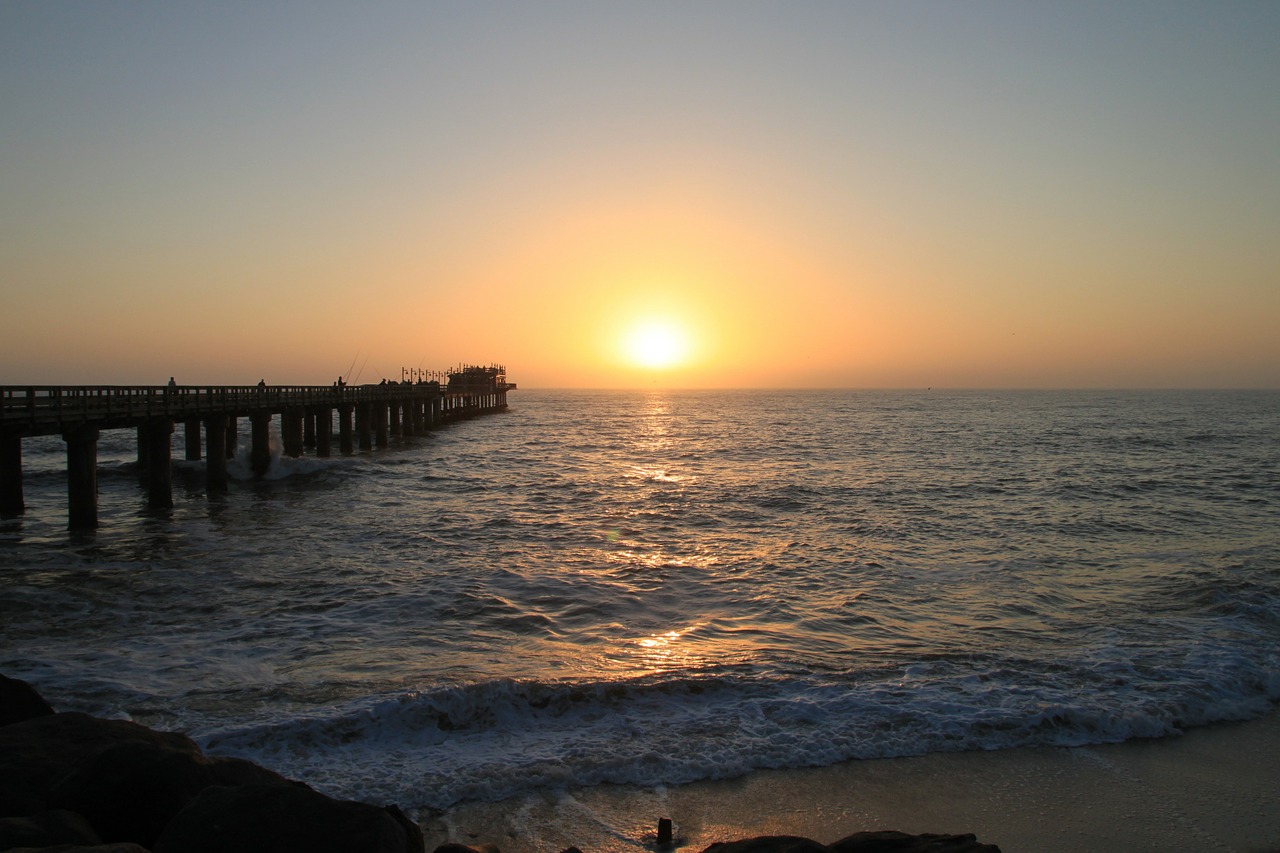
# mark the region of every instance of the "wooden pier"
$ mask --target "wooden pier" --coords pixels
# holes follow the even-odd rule
[[[24,511],[21,444],[23,437],[61,435],[67,450],[69,528],[92,528],[98,525],[97,486],[97,443],[101,430],[137,429],[139,467],[145,478],[149,506],[158,510],[173,507],[170,450],[176,423],[184,424],[186,460],[201,460],[201,430],[203,426],[207,492],[214,495],[228,490],[227,460],[236,456],[238,419],[247,418],[251,427],[250,462],[256,476],[266,474],[270,461],[270,421],[279,416],[283,455],[299,458],[308,447],[320,458],[332,455],[336,412],[338,450],[344,455],[388,446],[390,437],[420,435],[449,422],[507,409],[507,393],[516,388],[500,366],[466,367],[441,374],[447,381],[384,382],[378,385],[286,386],[259,384],[255,386],[90,386],[0,386],[0,515],[18,515]]]

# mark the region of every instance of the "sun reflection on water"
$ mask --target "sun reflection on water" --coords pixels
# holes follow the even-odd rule
[[[630,663],[635,667],[649,673],[656,673],[677,669],[696,667],[701,661],[695,651],[682,641],[700,628],[700,623],[681,628],[630,640]]]

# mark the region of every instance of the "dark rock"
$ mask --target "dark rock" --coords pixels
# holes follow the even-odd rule
[[[15,847],[7,853],[149,853],[146,847],[121,840],[119,844],[94,844],[86,846],[77,844],[59,844],[54,847]]]
[[[0,728],[0,815],[28,815],[52,808],[50,794],[57,782],[80,764],[110,746],[120,743],[150,743],[177,750],[188,750],[194,755],[199,755],[198,747],[183,735],[157,732],[127,721],[106,720],[79,713],[66,712],[29,719]]]
[[[213,783],[213,777],[203,756],[183,743],[126,741],[111,745],[80,762],[55,785],[49,796],[50,804],[82,813],[106,843],[132,841],[150,848],[168,822],[199,792]]]
[[[104,842],[134,842],[150,847],[165,826],[200,790],[215,784],[256,784],[298,785],[277,774],[241,759],[206,758],[195,743],[182,734],[158,732],[127,721],[105,720],[78,713],[64,713],[36,718],[0,728],[0,815],[26,815],[58,807],[81,813]]]
[[[55,714],[54,710],[32,686],[24,681],[0,675],[0,727],[37,717]]]
[[[974,835],[949,835],[931,834],[911,835],[895,831],[858,832],[828,846],[809,839],[790,836],[767,836],[711,845],[702,853],[1000,853],[998,846],[978,843]]]
[[[754,838],[715,843],[705,849],[702,853],[827,853],[827,847],[810,839],[792,836],[764,836]]]
[[[911,835],[895,831],[857,832],[829,846],[832,853],[1000,853],[998,846],[979,843],[973,834],[954,835],[940,834]]]
[[[228,786],[259,784],[270,784],[306,786],[301,782],[294,781],[245,759],[206,756],[205,760],[212,775],[213,784]]]
[[[342,853],[424,853],[424,842],[420,829],[396,809],[381,808],[359,802],[335,800],[303,786],[249,785],[233,787],[214,786],[205,789],[170,822],[153,848],[154,853]]]
[[[494,845],[486,844],[475,846],[470,846],[455,842],[450,842],[438,846],[432,853],[501,853],[500,849]],[[567,848],[570,850],[576,850],[576,848]]]
[[[425,853],[425,840],[420,826],[406,815],[396,804],[390,804],[381,808],[398,824],[405,833],[408,844],[406,850],[410,853]],[[499,853],[496,847],[492,848],[493,853]]]
[[[25,817],[0,818],[0,852],[22,847],[42,848],[57,845],[93,845],[101,843],[100,838],[82,815],[66,810],[52,810]]]
[[[61,808],[69,808],[85,815],[104,841],[136,841],[144,847],[152,847],[167,823],[202,791],[212,785],[297,785],[252,762],[222,758],[208,759],[191,743],[124,742],[114,744],[80,763],[50,791],[50,802]]]

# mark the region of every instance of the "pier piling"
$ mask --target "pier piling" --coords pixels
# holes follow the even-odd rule
[[[185,421],[185,461],[199,461],[201,457],[200,430],[201,425],[199,418],[190,418]]]
[[[332,435],[332,410],[327,407],[320,407],[315,410],[314,414],[315,448],[317,457],[326,458],[331,457]]]
[[[148,498],[148,506],[152,509],[167,509],[173,506],[172,494],[171,447],[174,424],[171,420],[158,418],[148,421],[143,428],[145,434],[147,469],[146,477]]]
[[[96,454],[99,429],[80,425],[63,434],[67,452],[68,498],[68,528],[74,530],[92,529],[98,526],[96,463]]]
[[[373,448],[371,431],[372,403],[361,403],[356,406],[355,417],[355,423],[359,449],[363,451],[369,451]]]
[[[302,410],[297,408],[285,409],[281,417],[281,429],[284,454],[292,458],[299,458],[303,453],[305,441],[304,416]]]
[[[341,452],[370,451],[389,447],[393,438],[419,436],[443,424],[506,409],[506,394],[515,388],[499,364],[486,367],[463,366],[445,374],[402,373],[418,380],[348,387],[343,382],[322,386],[177,386],[0,386],[0,515],[12,516],[24,513],[22,439],[31,436],[62,436],[67,454],[68,528],[87,529],[98,527],[97,443],[101,430],[135,429],[137,472],[151,509],[172,509],[173,434],[180,423],[183,430],[185,459],[193,462],[205,455],[206,490],[209,495],[228,492],[228,460],[236,457],[238,417],[248,417],[251,425],[250,466],[256,478],[266,476],[271,463],[271,420],[279,415],[283,453],[296,458],[312,447],[319,458],[331,455],[336,408]],[[206,430],[202,449],[200,429]]]
[[[238,448],[238,424],[236,415],[228,415],[227,419],[225,440],[224,444],[226,457],[228,459],[234,459]]]
[[[374,422],[375,445],[381,449],[387,447],[389,442],[388,433],[388,407],[386,403],[382,402],[376,402],[372,404],[371,410]]]
[[[338,406],[339,417],[340,451],[343,455],[350,455],[354,453],[352,411],[353,407],[349,403]]]
[[[206,453],[206,492],[210,494],[223,493],[228,491],[227,459],[226,440],[228,433],[227,416],[216,414],[205,419]]]
[[[0,440],[0,515],[19,515],[26,511],[22,485],[21,437],[2,436]]]
[[[267,472],[270,465],[270,425],[271,415],[267,413],[255,413],[250,416],[251,426],[251,439],[250,464],[255,477],[262,478]]]

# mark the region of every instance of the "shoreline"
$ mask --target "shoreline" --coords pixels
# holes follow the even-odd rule
[[[674,820],[676,849],[699,851],[715,842],[767,835],[798,835],[826,844],[858,831],[893,829],[909,833],[974,833],[980,842],[997,845],[1006,853],[1077,853],[1105,850],[1219,849],[1255,853],[1280,849],[1280,710],[1259,719],[1189,729],[1182,736],[1081,747],[1032,747],[845,762],[827,767],[758,771],[737,779],[652,788],[609,785],[573,791],[527,795],[495,803],[466,803],[420,818],[428,851],[447,842],[496,845],[504,853],[539,853],[576,846],[588,853],[618,853],[655,849],[658,818]]]

